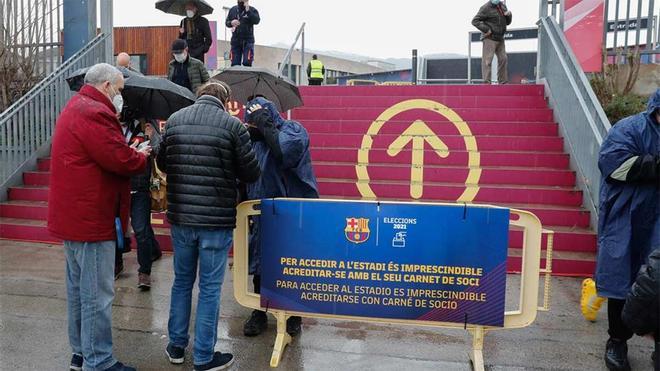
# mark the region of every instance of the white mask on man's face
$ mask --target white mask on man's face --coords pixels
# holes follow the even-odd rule
[[[188,18],[193,18],[195,15],[195,11],[193,10],[186,10],[186,14]]]
[[[175,60],[179,63],[184,63],[187,57],[186,53],[184,52],[182,53],[174,53],[174,56]]]

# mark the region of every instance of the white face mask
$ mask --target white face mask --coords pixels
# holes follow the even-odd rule
[[[186,14],[188,18],[193,18],[195,15],[195,11],[191,10],[186,10]]]
[[[116,93],[111,100],[112,100],[112,103],[115,108],[117,113],[121,113],[123,109],[123,106],[124,102],[123,97],[119,91],[118,93],[114,87],[112,88]]]
[[[186,53],[175,53],[174,56],[175,60],[179,63],[184,63],[187,57]]]

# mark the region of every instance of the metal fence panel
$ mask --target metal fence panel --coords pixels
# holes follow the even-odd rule
[[[61,65],[36,86],[6,110],[0,114],[0,200],[6,197],[6,190],[24,170],[26,164],[34,159],[37,152],[49,146],[56,119],[61,110],[73,94],[69,88],[65,79],[78,69],[96,64],[105,61],[105,48],[108,37],[102,33],[94,39],[85,47]]]

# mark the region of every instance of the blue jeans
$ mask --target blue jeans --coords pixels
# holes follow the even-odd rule
[[[85,371],[98,371],[107,369],[116,363],[112,353],[112,331],[111,327],[112,313],[112,304],[114,297],[114,264],[116,241],[94,242],[77,242],[65,241],[67,301],[68,319],[68,332],[72,353],[83,355]]]
[[[237,66],[242,65],[248,67],[252,66],[254,59],[254,43],[240,41],[231,45],[231,66]]]
[[[160,254],[160,247],[153,230],[151,223],[151,198],[149,192],[145,191],[139,191],[131,195],[131,222],[135,235],[137,243],[137,254],[139,266],[138,272],[151,275],[152,261],[153,256]]]
[[[196,278],[199,264],[199,294],[195,322],[195,335],[193,351],[193,358],[195,366],[205,364],[212,360],[217,337],[217,329],[220,305],[221,288],[226,270],[228,251],[232,242],[232,229],[211,229],[192,227],[180,225],[172,225],[171,232],[174,249],[174,268],[175,276],[171,294],[170,316],[168,326],[170,344],[182,348],[186,348],[189,342],[189,328],[193,288]]]

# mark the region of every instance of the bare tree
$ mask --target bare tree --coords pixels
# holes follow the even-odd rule
[[[0,0],[0,65],[0,112],[4,111],[13,103],[28,92],[51,71],[59,62],[59,32],[61,0]]]

